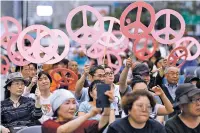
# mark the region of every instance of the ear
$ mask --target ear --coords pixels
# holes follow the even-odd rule
[[[7,87],[7,88],[10,92],[10,88],[12,87],[8,86]]]

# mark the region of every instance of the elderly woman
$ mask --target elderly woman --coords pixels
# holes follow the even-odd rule
[[[158,122],[152,119],[149,119],[149,116],[156,103],[152,95],[146,90],[137,90],[137,91],[129,93],[126,94],[122,99],[122,107],[127,115],[129,115],[127,117],[120,119],[112,123],[109,127],[107,133],[136,133],[134,132],[141,133],[158,133],[158,132],[162,133],[166,133],[164,126],[163,126]]]
[[[77,118],[74,117],[77,107],[77,102],[74,96],[70,91],[62,89],[59,89],[54,92],[51,97],[50,100],[51,105],[54,113],[55,119],[51,120],[48,120],[42,124],[42,132],[45,133],[85,133],[83,132],[92,133],[96,133],[104,129],[108,123],[110,112],[110,108],[104,108],[100,121],[92,120],[88,120],[88,119],[97,115],[100,110],[96,108],[94,108],[88,113],[84,115]],[[112,92],[108,91],[104,93],[110,98],[112,98]]]
[[[24,90],[26,82],[22,76],[21,73],[17,72],[16,72],[8,75],[8,79],[7,79],[5,87],[4,87],[9,94],[9,98],[5,99],[6,100],[1,101],[1,123],[3,126],[3,132],[5,133],[9,132],[9,129],[12,132],[18,130],[16,129],[21,129],[18,127],[28,126],[30,126],[37,125],[35,124],[39,121],[37,120],[42,117],[42,113],[40,101],[40,94],[36,92],[35,96],[35,100],[31,98],[21,96]]]

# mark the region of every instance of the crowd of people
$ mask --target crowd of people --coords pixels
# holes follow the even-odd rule
[[[97,65],[94,60],[90,65],[85,65],[81,73],[78,68],[79,64],[74,60],[70,60],[65,59],[53,65],[44,64],[40,70],[36,64],[31,63],[25,66],[18,66],[11,72],[7,75],[4,87],[5,89],[4,98],[1,102],[1,129],[2,133],[14,133],[29,127],[37,125],[41,125],[41,129],[42,133],[95,133],[99,132],[108,133],[200,133],[200,79],[194,75],[189,75],[185,77],[183,82],[180,82],[180,69],[175,66],[167,66],[166,59],[160,57],[153,61],[134,61],[127,57],[123,66],[118,74],[114,75],[114,69],[110,67],[107,63],[101,65]],[[52,78],[51,72],[57,68],[65,68],[74,72],[78,77],[78,81],[69,85],[61,85]],[[98,94],[97,85],[110,85],[110,89],[105,92],[110,104],[108,107],[100,108],[97,107]],[[60,72],[53,74],[55,79],[61,79]],[[157,70],[153,69],[154,66]],[[65,76],[70,76],[70,74]]]

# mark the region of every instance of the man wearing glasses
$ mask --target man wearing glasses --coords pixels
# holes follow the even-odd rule
[[[167,131],[167,133],[200,133],[200,89],[199,89],[194,85],[190,83],[184,83],[186,84],[179,85],[175,93],[176,95],[176,97],[174,105],[175,108],[179,108],[181,111],[182,112],[178,115],[176,115],[167,121],[165,126]]]
[[[84,101],[88,101],[89,100],[88,91],[88,87],[83,87],[84,85],[84,83],[88,76],[89,81],[92,82],[95,80],[99,80],[104,81],[105,76],[105,72],[103,66],[99,65],[99,66],[92,67],[91,70],[89,65],[85,65],[87,66],[84,66],[84,71],[81,77],[77,82],[75,88],[75,96],[77,100],[79,103],[79,104]]]

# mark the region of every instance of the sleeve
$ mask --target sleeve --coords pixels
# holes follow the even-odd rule
[[[31,117],[35,120],[37,120],[41,118],[43,114],[42,111],[42,109],[40,108],[36,108],[35,106],[35,102],[32,98],[28,99],[30,100],[30,105]]]
[[[88,101],[88,88],[83,88],[82,91],[82,93],[80,97],[77,97],[75,94],[76,100],[77,98],[78,103],[81,103],[85,101]]]
[[[86,102],[82,102],[79,107],[78,113],[79,112],[89,113],[88,112]]]
[[[42,133],[56,133],[57,132],[57,128],[61,125],[58,125],[52,121],[53,122],[49,121],[47,121],[43,123],[42,126]]]
[[[108,133],[120,133],[118,131],[111,126],[109,126],[107,132]]]

